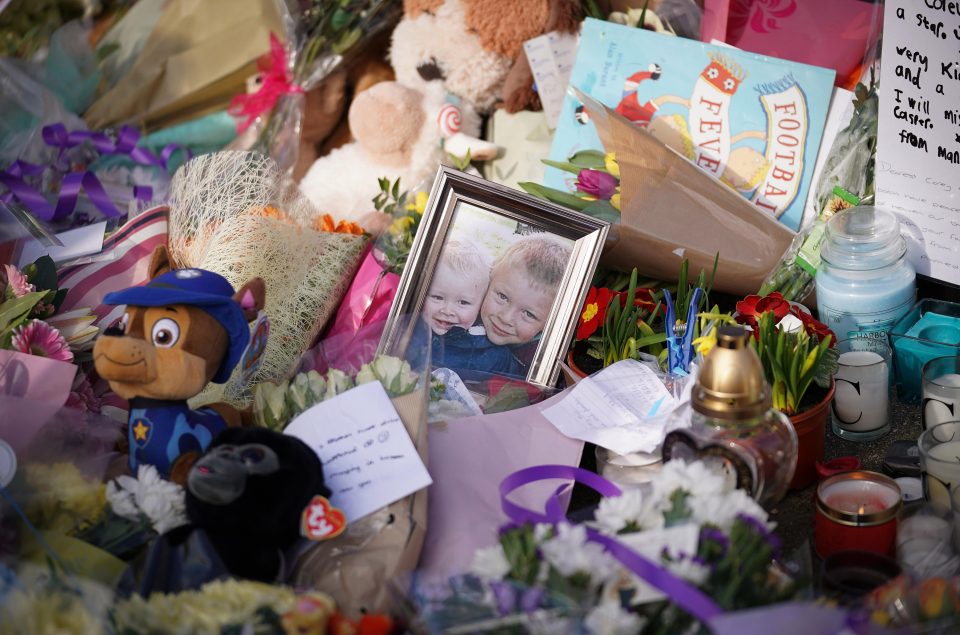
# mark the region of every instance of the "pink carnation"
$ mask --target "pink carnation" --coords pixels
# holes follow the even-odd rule
[[[33,320],[26,324],[14,329],[11,344],[13,349],[20,352],[61,361],[71,362],[74,358],[67,342],[62,336],[59,331],[41,320]]]

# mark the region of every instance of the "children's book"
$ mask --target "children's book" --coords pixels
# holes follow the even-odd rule
[[[570,84],[611,108],[681,154],[793,230],[799,227],[830,101],[835,71],[588,18],[584,24]],[[561,162],[578,150],[603,148],[584,106],[568,90],[549,158]],[[545,173],[545,185],[573,191],[575,176],[550,166]]]

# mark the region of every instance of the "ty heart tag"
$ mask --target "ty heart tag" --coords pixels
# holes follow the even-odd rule
[[[303,511],[301,526],[301,534],[308,539],[318,541],[330,539],[340,535],[346,528],[347,523],[344,513],[340,510],[332,506],[324,496],[316,495]]]

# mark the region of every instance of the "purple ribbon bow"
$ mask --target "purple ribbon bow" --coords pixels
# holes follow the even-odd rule
[[[64,173],[56,204],[52,205],[43,193],[29,183],[30,179],[40,179],[46,167],[18,160],[0,173],[0,181],[9,191],[0,196],[0,200],[8,202],[14,197],[39,219],[48,222],[60,219],[68,215],[75,209],[81,190],[85,191],[92,204],[107,217],[121,217],[125,215],[115,205],[99,179],[90,171],[69,172],[70,167],[65,158],[66,151],[88,142],[102,155],[126,155],[134,162],[143,165],[155,166],[167,171],[170,159],[175,153],[182,150],[186,158],[190,158],[189,150],[178,144],[167,144],[161,151],[160,156],[138,145],[140,134],[135,128],[128,126],[121,127],[114,142],[108,134],[88,131],[68,131],[64,125],[59,123],[46,126],[41,131],[44,142],[58,151],[55,167]],[[134,186],[133,195],[136,200],[148,202],[153,198],[152,188],[145,186]]]

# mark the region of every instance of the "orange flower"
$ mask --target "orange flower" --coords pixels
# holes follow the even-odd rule
[[[366,232],[359,224],[344,220],[339,221],[335,224],[333,217],[329,214],[324,214],[323,216],[314,219],[312,226],[317,231],[336,233],[345,233],[353,235],[362,235]]]

